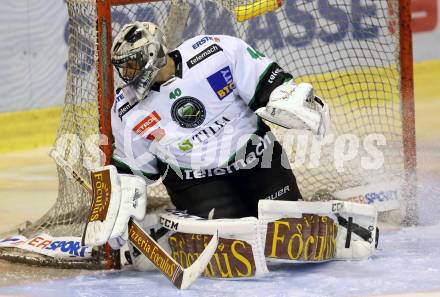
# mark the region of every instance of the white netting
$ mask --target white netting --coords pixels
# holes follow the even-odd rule
[[[362,184],[374,178],[400,176],[403,171],[402,123],[399,90],[398,33],[390,33],[387,1],[362,1],[356,9],[352,1],[337,1],[331,6],[313,1],[286,1],[282,8],[245,22],[236,22],[232,10],[237,6],[236,1],[221,1],[228,9],[223,8],[211,1],[175,1],[180,7],[174,10],[170,0],[143,5],[132,5],[116,6],[112,8],[113,36],[118,32],[123,24],[136,20],[151,21],[164,28],[174,28],[173,22],[187,23],[178,41],[175,30],[169,30],[174,44],[198,34],[227,34],[242,38],[264,54],[272,58],[296,77],[296,82],[305,81],[312,82],[317,91],[329,104],[331,109],[335,136],[328,140],[329,144],[322,147],[320,162],[308,159],[294,162],[297,148],[304,150],[309,154],[312,149],[312,137],[305,138],[308,143],[305,148],[291,132],[278,128],[273,129],[280,140],[290,142],[285,148],[290,155],[300,187],[305,197],[310,197],[318,188],[333,191]],[[362,170],[360,162],[362,157],[369,156],[362,146],[365,137],[374,133],[384,134],[387,144],[383,151],[385,162],[384,166],[377,170]],[[353,134],[346,137],[347,142],[356,137],[360,142],[359,153],[354,160],[344,163],[342,169],[339,164],[335,164],[334,155],[336,139],[342,140],[339,136],[346,133]],[[150,190],[154,196],[166,195],[164,188]],[[170,11],[174,18],[168,19]],[[252,1],[240,1],[247,4]]]

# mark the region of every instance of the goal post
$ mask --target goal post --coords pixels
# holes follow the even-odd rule
[[[121,83],[110,62],[110,51],[112,39],[124,24],[137,20],[154,22],[165,30],[171,49],[187,38],[197,35],[234,35],[246,41],[253,47],[279,63],[283,68],[294,76],[296,82],[312,82],[317,94],[329,104],[332,116],[332,136],[319,144],[309,135],[298,135],[284,129],[271,126],[288,154],[301,191],[306,199],[313,199],[319,191],[332,193],[381,181],[398,181],[403,198],[398,212],[385,212],[383,216],[396,216],[407,225],[417,222],[417,207],[415,183],[416,160],[410,0],[219,0],[168,0],[164,1],[116,0],[66,0],[69,14],[69,55],[64,110],[55,146],[74,169],[84,177],[88,177],[91,167],[110,163],[112,151],[112,139],[110,115],[115,89]],[[59,167],[59,193],[56,203],[41,219],[18,230],[10,231],[9,235],[19,234],[28,239],[44,233],[53,237],[69,236],[76,237],[81,235],[92,198]],[[88,259],[54,259],[32,251],[2,246],[0,241],[0,258],[46,265],[73,267],[111,267],[109,249],[102,248],[93,251]],[[149,202],[166,200],[168,195],[161,184],[148,189]],[[368,149],[371,144],[382,154],[383,162],[380,166],[364,165],[373,157]],[[346,151],[350,148],[357,148],[357,153],[351,157]]]
[[[413,63],[412,41],[411,18],[411,1],[399,0],[399,12],[400,58],[399,56],[401,77],[400,90],[402,106],[402,127],[404,151],[404,159],[405,185],[402,190],[406,192],[405,198],[407,201],[406,208],[406,214],[402,222],[407,225],[413,225],[418,223],[418,216],[416,178],[416,146],[415,123],[414,90]]]

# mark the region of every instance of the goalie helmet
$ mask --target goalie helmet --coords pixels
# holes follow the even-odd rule
[[[166,47],[166,38],[159,28],[155,24],[148,22],[135,22],[130,24],[126,24],[114,39],[111,51],[111,61],[117,70],[119,75],[124,82],[133,86],[137,95],[139,100],[145,98],[149,91],[159,70],[167,64],[166,55],[168,51]]]

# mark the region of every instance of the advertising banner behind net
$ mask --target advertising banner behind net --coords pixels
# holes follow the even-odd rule
[[[0,5],[0,61],[0,111],[13,111],[62,105],[64,98],[66,79],[67,43],[65,38],[66,26],[68,18],[66,4],[61,0],[31,1],[1,0]]]
[[[64,99],[67,63],[68,18],[65,1],[54,0],[40,1],[26,1],[5,0],[0,2],[0,79],[1,96],[0,101],[0,112],[23,110],[53,106],[61,106]],[[393,33],[393,11],[380,9],[379,0],[314,0],[310,1],[284,0],[283,8],[275,13],[268,13],[261,18],[246,22],[246,41],[257,48],[268,42],[276,52],[266,54],[283,65],[283,52],[292,47],[296,49],[297,59],[306,56],[313,45],[328,43],[333,53],[337,52],[341,57],[330,64],[326,61],[315,61],[322,72],[322,64],[326,65],[328,72],[338,68],[344,59],[350,59],[350,52],[343,50],[343,44],[349,40],[352,44],[361,46],[373,40],[377,40],[392,47],[397,47],[396,34],[386,36],[376,27],[386,25]],[[440,59],[440,43],[435,41],[440,40],[440,27],[438,23],[440,0],[413,0],[414,61]],[[214,10],[209,8],[215,3],[207,2],[203,5],[191,5],[191,15],[184,33],[185,38],[192,37],[191,33],[203,24],[208,34],[222,34],[235,35],[231,14],[226,10],[219,14],[214,14]],[[149,17],[148,21],[154,21],[157,13],[152,9],[147,12],[142,10],[135,14]],[[129,19],[122,14],[114,15],[114,21],[122,25]],[[285,34],[282,29],[287,26],[297,29],[298,34]],[[371,66],[372,59],[367,55],[361,63]],[[306,7],[320,7],[313,15]],[[285,22],[278,22],[282,15],[287,17]],[[271,26],[262,26],[265,22]],[[303,74],[294,72],[295,76]]]

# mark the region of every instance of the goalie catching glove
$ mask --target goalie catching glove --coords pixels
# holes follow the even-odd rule
[[[309,83],[302,83],[295,85],[293,81],[289,81],[279,86],[271,93],[267,105],[256,110],[257,115],[268,121],[288,129],[292,129],[309,130],[320,137],[324,137],[328,132],[330,128],[330,114],[327,104],[320,98],[314,95],[313,88]]]
[[[114,166],[109,165],[91,172],[91,176],[93,187],[93,204],[87,225],[82,240],[83,245],[99,246],[108,242],[113,249],[119,249],[128,239],[128,222],[131,217],[139,221],[145,217],[147,201],[146,194],[146,182],[142,177],[125,174],[119,174]]]

